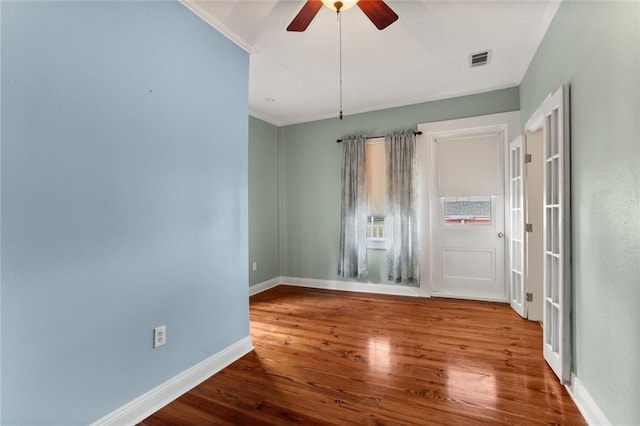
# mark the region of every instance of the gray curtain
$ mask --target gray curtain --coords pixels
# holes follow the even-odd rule
[[[355,136],[343,139],[342,194],[340,248],[340,254],[338,274],[343,277],[367,278],[368,274],[367,257],[367,239],[366,235],[367,219],[367,193],[366,170],[366,138],[362,136]]]
[[[387,260],[388,280],[400,283],[419,283],[418,219],[417,212],[416,144],[414,130],[395,132],[385,137],[385,142],[387,181],[387,201],[385,223],[385,233],[387,241]]]

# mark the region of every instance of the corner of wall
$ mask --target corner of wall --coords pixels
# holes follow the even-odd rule
[[[566,386],[567,390],[574,401],[577,407],[589,425],[607,426],[612,424],[607,418],[585,387],[576,375],[572,373],[570,384]]]
[[[144,394],[91,424],[91,426],[104,426],[118,424],[137,424],[209,378],[253,350],[252,337],[248,336],[239,340],[208,358],[184,371]]]
[[[282,278],[279,276],[272,279],[253,285],[249,287],[249,296],[253,296],[257,294],[261,293],[277,286],[281,284]]]
[[[276,129],[277,151],[277,218],[278,216],[277,231],[278,238],[277,240],[278,262],[278,276],[282,276],[284,269],[284,247],[283,240],[284,242],[283,210],[284,199],[283,198],[282,183],[284,178],[283,173],[283,165],[284,163],[282,158],[283,146],[283,128],[277,125]]]

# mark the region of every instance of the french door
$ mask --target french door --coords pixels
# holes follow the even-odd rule
[[[526,318],[527,314],[526,310],[527,306],[525,296],[526,290],[524,276],[525,237],[524,222],[524,162],[523,139],[521,135],[509,144],[509,210],[510,218],[508,267],[509,297],[511,307],[520,315]]]
[[[543,174],[544,188],[543,244],[544,248],[543,277],[543,351],[545,359],[562,382],[566,383],[570,381],[571,346],[570,321],[571,291],[570,240],[570,180],[568,87],[561,88],[546,99],[543,105],[543,146],[544,168]]]

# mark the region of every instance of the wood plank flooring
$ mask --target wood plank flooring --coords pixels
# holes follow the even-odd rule
[[[250,302],[251,332],[256,349],[142,422],[144,426],[177,425],[255,425],[262,424],[349,425],[479,425],[489,424],[522,425],[550,424],[581,425],[586,424],[569,395],[542,358],[542,331],[539,324],[522,319],[505,304],[448,299],[428,299],[341,292],[281,286],[252,297]]]

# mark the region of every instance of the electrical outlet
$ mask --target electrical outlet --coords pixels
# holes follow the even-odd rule
[[[158,347],[166,344],[166,325],[162,325],[154,328],[154,339],[153,348],[157,348]]]
[[[253,271],[257,271],[258,263],[254,261],[252,264],[252,269]]]

